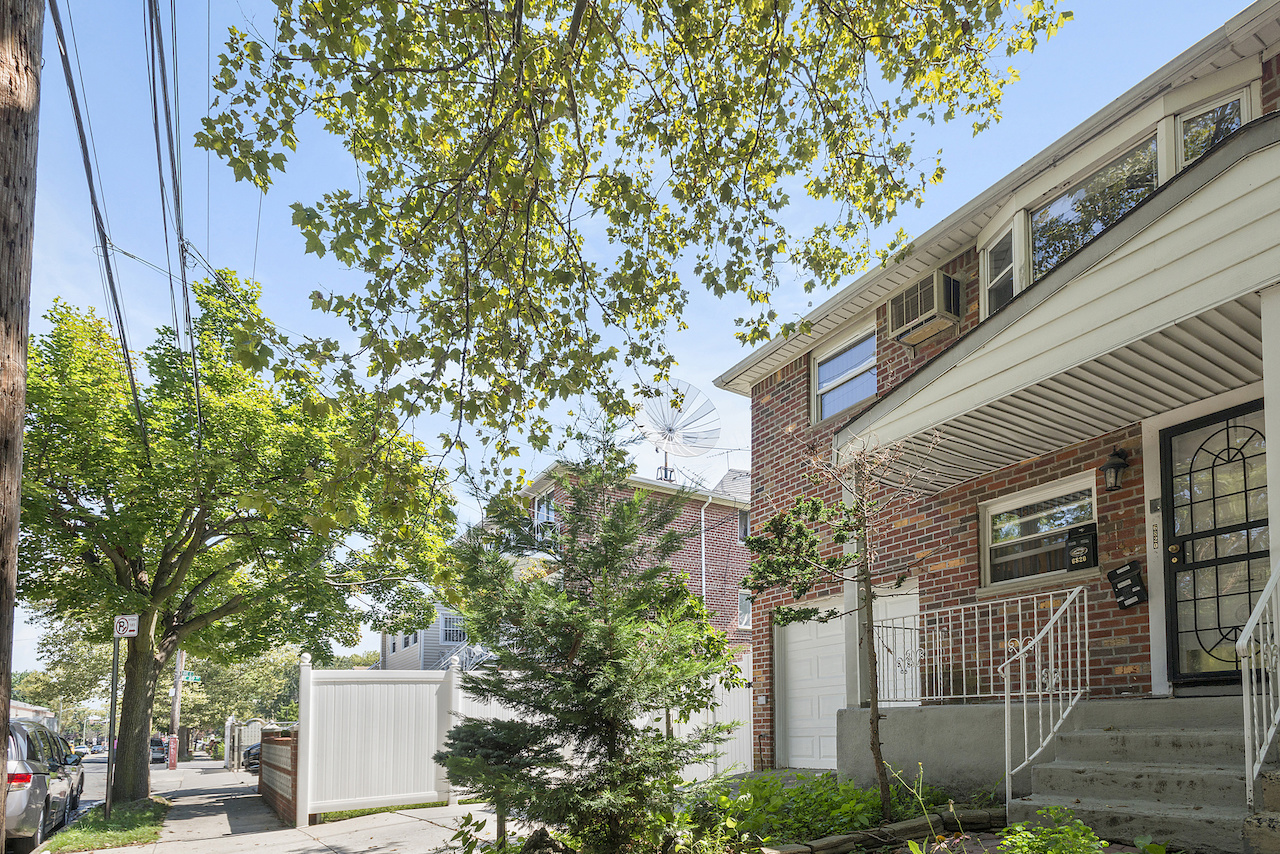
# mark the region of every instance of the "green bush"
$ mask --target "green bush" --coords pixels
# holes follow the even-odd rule
[[[1001,854],[1099,854],[1108,846],[1107,842],[1099,839],[1091,828],[1075,817],[1071,810],[1060,807],[1051,807],[1036,812],[1047,819],[1042,827],[1023,822],[1003,830],[1003,838],[998,849]]]

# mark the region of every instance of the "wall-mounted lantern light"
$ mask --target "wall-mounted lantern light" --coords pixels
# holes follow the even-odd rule
[[[1130,455],[1127,450],[1114,447],[1107,460],[1099,469],[1103,476],[1105,491],[1115,491],[1121,487],[1121,473],[1130,466],[1127,460]]]

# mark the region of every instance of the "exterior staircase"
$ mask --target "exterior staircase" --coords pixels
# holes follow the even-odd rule
[[[1144,835],[1174,851],[1184,850],[1198,854],[1240,854],[1245,851],[1280,853],[1280,844],[1269,848],[1267,827],[1243,834],[1247,815],[1241,701],[1238,697],[1099,700],[1082,703],[1068,720],[1052,746],[1054,757],[1030,769],[1031,795],[1010,801],[1008,822],[1037,821],[1036,811],[1052,806],[1066,807],[1104,838],[1128,843]]]

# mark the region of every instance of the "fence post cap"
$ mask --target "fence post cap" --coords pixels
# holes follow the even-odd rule
[[[312,661],[312,657],[310,653],[305,652],[301,654],[300,661],[303,666],[310,666]]]
[[[450,670],[459,669],[461,664],[460,657],[455,655],[450,658],[448,666]]]

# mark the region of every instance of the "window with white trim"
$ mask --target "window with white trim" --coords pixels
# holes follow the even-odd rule
[[[1158,181],[1157,157],[1157,137],[1152,135],[1095,171],[1055,198],[1031,212],[1031,280],[1037,280],[1126,214],[1141,201],[1157,189]]]
[[[817,359],[814,382],[815,394],[815,421],[822,421],[876,395],[877,390],[876,373],[877,344],[875,330],[862,334],[835,352]]]
[[[463,618],[460,614],[442,614],[440,622],[441,644],[458,644],[466,642],[467,638]]]
[[[1217,100],[1186,111],[1177,117],[1177,148],[1179,169],[1189,165],[1211,148],[1244,125],[1249,119],[1249,99],[1246,91],[1236,91]]]
[[[533,506],[533,521],[537,536],[548,536],[554,532],[556,520],[552,489],[534,498]]]
[[[738,619],[737,624],[739,628],[751,628],[751,612],[752,604],[751,595],[748,591],[740,590],[738,596]]]
[[[741,508],[738,512],[738,537],[739,541],[745,541],[750,532],[749,517],[749,511]]]
[[[392,637],[390,644],[390,650],[393,654],[397,649],[397,641],[398,635]]]
[[[985,313],[987,317],[1011,301],[1016,292],[1015,255],[1014,229],[1012,225],[983,252],[983,261],[985,293]]]
[[[1073,568],[1067,546],[1069,537],[1096,525],[1096,475],[1091,471],[1085,474],[997,499],[980,505],[983,573],[988,585],[1066,571]]]

